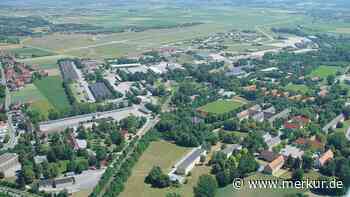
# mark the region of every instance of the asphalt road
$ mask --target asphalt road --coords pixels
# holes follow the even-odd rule
[[[8,132],[10,136],[9,142],[3,145],[5,146],[1,149],[5,150],[10,148],[14,148],[14,147],[17,143],[17,141],[15,133],[15,128],[13,128],[12,119],[12,118],[9,112],[9,107],[11,103],[10,94],[10,93],[6,85],[6,80],[4,70],[2,67],[1,63],[0,65],[1,79],[1,84],[6,86],[5,106],[5,110],[9,113],[7,113],[8,121]]]

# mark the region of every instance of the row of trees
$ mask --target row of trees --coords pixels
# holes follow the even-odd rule
[[[120,159],[114,163],[113,167],[109,167],[104,174],[101,179],[98,185],[94,189],[94,190],[90,195],[90,197],[94,197],[98,196],[107,183],[110,178],[114,177],[108,188],[104,195],[106,197],[118,196],[124,189],[124,185],[131,173],[132,168],[136,163],[139,158],[142,154],[147,148],[151,142],[158,139],[158,135],[154,132],[150,131],[137,142],[137,140],[130,144],[130,149],[125,151]],[[120,161],[124,161],[121,165]],[[131,153],[128,152],[133,149]],[[134,150],[133,146],[136,146]]]

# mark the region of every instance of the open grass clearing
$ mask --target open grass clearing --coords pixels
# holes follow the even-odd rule
[[[17,102],[24,103],[29,103],[41,100],[45,100],[46,98],[34,84],[29,84],[17,91],[14,91],[10,93],[11,97],[11,103],[19,103]]]
[[[234,110],[244,105],[244,103],[243,102],[239,102],[236,100],[218,100],[211,103],[209,103],[199,108],[199,110],[209,113],[220,114],[226,113]]]

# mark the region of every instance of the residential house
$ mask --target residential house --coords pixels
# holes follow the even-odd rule
[[[324,153],[316,160],[315,165],[315,166],[319,168],[323,166],[329,161],[333,159],[334,155],[332,151],[332,150],[329,149],[329,150]]]
[[[284,119],[288,118],[289,114],[291,111],[290,109],[286,109],[282,111],[277,114],[274,115],[269,118],[268,117],[268,122],[271,124],[273,124],[274,121],[278,119]]]
[[[300,116],[295,116],[290,119],[292,120],[290,120],[286,122],[285,121],[284,128],[291,129],[300,129],[304,128],[307,124],[311,122],[312,121],[308,118],[304,116],[298,115]]]
[[[230,145],[226,145],[228,146],[224,149],[220,151],[225,154],[228,159],[231,155],[232,155],[234,151],[241,150],[242,148],[242,146],[238,144],[234,144]]]
[[[293,144],[299,147],[304,148],[310,148],[316,150],[322,150],[324,148],[324,144],[318,140],[316,139],[309,139],[303,138],[299,138],[293,142]]]
[[[270,150],[264,150],[259,154],[258,158],[265,161],[270,162],[271,162],[276,159],[276,158],[280,156],[280,154],[278,154]]]
[[[283,167],[284,163],[284,157],[281,155],[275,159],[267,165],[265,166],[264,171],[264,172],[272,175],[276,175],[277,172]]]
[[[245,119],[246,119],[250,118],[254,116],[257,120],[260,120],[263,115],[259,114],[257,114],[257,113],[262,111],[262,109],[260,105],[255,105],[251,107],[246,110],[243,111],[237,114],[237,118],[241,121]]]
[[[303,151],[297,147],[289,145],[286,146],[286,147],[282,149],[280,153],[284,156],[286,157],[290,156],[296,159],[296,158],[300,158],[304,155],[304,151]]]
[[[274,136],[274,137],[269,134],[269,133],[265,133],[267,134],[263,135],[263,138],[265,142],[271,151],[272,149],[272,148],[276,146],[281,143],[281,140],[279,136]]]

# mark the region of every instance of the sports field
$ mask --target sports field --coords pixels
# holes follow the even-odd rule
[[[244,105],[245,103],[232,100],[217,100],[217,101],[210,103],[207,104],[199,108],[199,110],[209,113],[220,114],[226,113],[234,110]]]
[[[318,69],[313,70],[309,76],[312,77],[319,77],[324,79],[325,78],[331,75],[336,75],[337,71],[340,71],[341,69],[340,67],[332,66],[327,66],[323,65],[317,68]]]
[[[178,193],[182,196],[190,197],[193,196],[193,187],[197,182],[199,176],[204,173],[209,173],[210,168],[206,166],[197,166],[193,169],[192,174],[188,179],[188,183],[178,188],[170,188],[160,189],[152,188],[148,185],[144,183],[144,180],[153,166],[157,165],[161,167],[164,173],[168,173],[173,165],[187,153],[190,149],[177,146],[168,142],[160,141],[152,142],[148,149],[145,151],[134,168],[133,169],[132,174],[129,178],[125,186],[125,190],[121,193],[120,197],[128,197],[132,196],[147,197],[151,196],[154,197],[164,197],[167,193],[172,192]]]
[[[299,92],[297,93],[305,94],[309,92],[310,90],[306,85],[300,84],[293,84],[291,83],[286,86],[286,90],[294,92]]]
[[[63,82],[60,76],[51,76],[47,77],[43,78],[45,79],[38,80],[34,82],[35,85],[38,89],[48,100],[56,109],[61,110],[66,110],[68,109],[70,105],[62,85]]]

